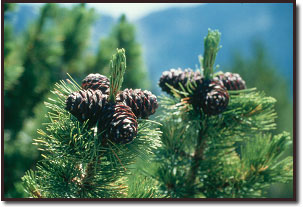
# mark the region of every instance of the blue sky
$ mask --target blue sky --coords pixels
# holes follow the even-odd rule
[[[88,5],[88,7],[93,7],[100,11],[104,13],[109,14],[115,17],[119,17],[123,13],[127,15],[127,17],[131,20],[135,20],[144,16],[152,12],[174,7],[191,7],[201,5],[200,3],[91,3],[86,5]]]
[[[102,12],[103,14],[107,14],[112,16],[114,17],[118,17],[122,15],[120,14],[126,14],[129,20],[136,20],[140,18],[153,12],[162,10],[167,8],[180,7],[192,7],[201,5],[201,3],[87,3],[88,8],[94,8],[98,11]],[[62,5],[66,6],[70,6],[76,4],[74,3],[62,3]],[[40,4],[34,4],[40,6],[44,4],[42,3],[38,3]]]

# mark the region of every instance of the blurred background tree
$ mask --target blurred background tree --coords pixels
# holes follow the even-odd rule
[[[99,46],[98,52],[94,63],[91,67],[90,71],[95,73],[96,72],[101,71],[102,74],[109,75],[109,62],[113,54],[117,48],[123,48],[126,50],[127,70],[124,77],[123,88],[142,88],[147,89],[151,86],[147,77],[147,71],[145,66],[143,60],[141,53],[141,48],[140,44],[136,40],[136,34],[135,26],[127,21],[126,16],[122,15],[118,21],[118,23],[113,27],[111,32],[107,38],[101,40]]]
[[[84,4],[77,5],[69,9],[60,7],[56,4],[45,4],[41,9],[39,16],[26,30],[20,37],[14,37],[9,23],[5,23],[7,28],[5,34],[5,86],[5,176],[5,195],[8,197],[21,197],[25,195],[20,187],[20,179],[24,172],[32,166],[40,154],[32,144],[32,138],[37,136],[36,132],[45,118],[41,115],[47,110],[42,103],[48,96],[49,88],[57,81],[66,77],[67,72],[78,78],[83,78],[85,69],[84,61],[90,35],[90,27],[95,19],[95,15],[92,9],[87,9]],[[6,6],[8,12],[12,6]],[[15,39],[20,40],[16,43]]]
[[[293,122],[292,109],[292,94],[291,87],[287,81],[282,75],[277,72],[278,71],[277,66],[273,63],[271,58],[268,52],[260,41],[255,41],[252,45],[252,58],[247,58],[243,57],[240,52],[236,52],[233,59],[232,63],[227,70],[241,74],[241,75],[246,82],[247,86],[251,87],[255,86],[258,90],[262,90],[269,96],[275,97],[278,101],[276,105],[276,110],[278,114],[277,123],[277,129],[272,133],[279,133],[283,131],[288,131],[292,133]]]
[[[25,118],[32,115],[32,109],[41,99],[46,90],[49,85],[49,80],[50,74],[58,65],[58,60],[54,57],[59,57],[57,48],[54,48],[54,36],[46,27],[47,21],[52,21],[55,8],[52,4],[48,4],[42,8],[41,14],[37,21],[26,31],[22,44],[18,48],[20,55],[21,63],[24,68],[24,71],[18,80],[20,84],[16,84],[14,88],[7,91],[6,98],[5,112],[6,120],[4,125],[6,129],[12,129],[12,139],[16,138],[16,134],[21,129]],[[21,100],[23,101],[16,101]]]
[[[87,55],[87,51],[88,45],[90,38],[90,33],[92,24],[96,19],[96,15],[92,9],[87,9],[83,3],[75,7],[66,14],[66,18],[63,19],[64,22],[61,24],[63,37],[62,42],[64,49],[62,60],[61,78],[66,77],[66,73],[74,74],[74,76],[82,78],[82,75],[87,72],[86,69],[85,60]]]
[[[287,79],[276,71],[279,71],[278,66],[273,63],[270,55],[266,49],[261,41],[255,40],[252,45],[252,56],[249,58],[243,56],[238,50],[236,53],[235,51],[231,66],[226,70],[241,74],[242,77],[246,82],[248,88],[255,87],[259,90],[264,91],[268,97],[269,96],[274,97],[277,101],[275,108],[278,116],[276,120],[277,128],[271,132],[277,134],[286,131],[290,132],[291,137],[293,137],[293,107],[291,86]],[[280,196],[281,197],[292,197],[292,183],[288,184],[276,184],[271,187],[269,192],[269,196],[274,197]],[[285,156],[294,154],[291,146],[285,154]]]
[[[5,110],[9,107],[9,100],[7,96],[8,91],[12,91],[19,82],[18,79],[22,74],[24,70],[22,66],[20,55],[18,48],[20,41],[16,40],[16,38],[13,32],[13,27],[11,22],[11,18],[6,17],[8,12],[15,12],[16,4],[4,4],[4,58],[4,68],[5,66],[4,75],[4,98],[5,100],[4,104]],[[5,169],[4,167],[5,175],[11,175],[9,176],[5,176],[4,181],[5,187],[14,188],[14,175],[21,172],[15,172],[20,170],[20,165],[16,164],[16,160],[21,159],[25,162],[27,160],[25,156],[15,150],[17,146],[14,144],[14,140],[11,139],[11,133],[17,134],[12,130],[7,129],[5,124],[4,136],[5,154],[4,152]],[[5,111],[5,118],[7,117]],[[16,192],[16,190],[13,191]]]
[[[7,91],[11,90],[17,83],[17,79],[22,75],[23,71],[18,55],[19,55],[16,49],[15,49],[18,44],[13,33],[13,27],[11,23],[11,19],[6,16],[7,12],[14,12],[16,5],[17,4],[4,4],[4,13],[5,17],[4,19],[5,23],[4,26],[4,43],[5,41],[4,48],[4,60],[5,68],[9,68],[8,69],[4,71],[4,77],[6,81],[5,80],[4,86],[4,90],[5,96]]]

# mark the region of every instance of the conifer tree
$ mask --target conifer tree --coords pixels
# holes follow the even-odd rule
[[[164,72],[159,83],[160,87],[171,96],[162,96],[160,103],[164,109],[159,117],[161,123],[162,139],[163,145],[158,151],[153,170],[145,171],[158,182],[160,191],[164,196],[174,198],[253,198],[266,197],[266,189],[273,183],[285,183],[293,180],[293,165],[292,156],[286,157],[281,157],[286,148],[292,143],[289,133],[285,132],[275,135],[271,133],[276,126],[275,121],[277,115],[274,109],[276,100],[253,88],[246,89],[246,84],[239,74],[217,72],[213,72],[216,55],[219,49],[220,32],[209,30],[208,34],[204,41],[204,55],[200,60],[202,69],[195,71],[188,69],[184,71],[174,69]]]
[[[5,197],[23,197],[24,195],[21,187],[21,178],[26,170],[35,164],[39,155],[35,146],[31,144],[30,140],[37,135],[37,128],[41,128],[41,123],[46,121],[45,115],[49,109],[43,107],[43,102],[49,94],[49,86],[56,82],[68,72],[76,78],[81,77],[85,69],[83,62],[86,54],[86,48],[89,37],[90,27],[94,19],[94,13],[92,9],[88,9],[82,4],[67,8],[61,7],[57,4],[45,4],[41,9],[37,19],[30,23],[24,32],[17,35],[14,34],[9,19],[5,17],[5,61],[4,77],[5,81],[5,89],[4,93],[5,99],[5,148],[4,152],[5,166]],[[7,5],[7,12],[12,7]]]
[[[5,129],[10,129],[12,132],[12,137],[15,138],[17,133],[22,127],[25,117],[32,115],[32,109],[35,105],[41,99],[41,95],[45,92],[46,87],[49,82],[47,78],[50,71],[54,65],[55,60],[50,60],[56,52],[56,44],[54,44],[52,50],[48,46],[53,43],[54,39],[46,30],[45,27],[46,22],[51,19],[52,13],[56,7],[52,4],[48,4],[42,8],[41,14],[36,22],[28,32],[24,45],[15,49],[20,50],[21,55],[21,64],[24,70],[18,81],[23,84],[18,84],[11,90],[7,90],[6,99],[7,106],[5,109],[5,114],[6,120],[4,125]],[[10,70],[7,66],[5,70]],[[25,87],[27,91],[24,91]]]
[[[60,30],[62,31],[62,39],[63,39],[62,43],[63,49],[62,62],[63,68],[60,70],[62,78],[67,73],[73,74],[75,76],[81,76],[86,70],[85,66],[84,61],[86,57],[86,51],[90,37],[90,31],[92,24],[95,20],[95,14],[93,9],[88,9],[84,3],[82,3],[69,10],[62,21]]]
[[[261,89],[268,95],[274,97],[277,101],[275,107],[277,114],[276,124],[277,124],[276,128],[271,132],[275,134],[285,131],[289,131],[292,138],[293,136],[292,132],[293,126],[293,117],[292,115],[293,111],[292,102],[291,98],[292,98],[291,82],[286,77],[278,73],[280,67],[274,64],[270,56],[261,41],[257,41],[253,43],[253,58],[246,58],[239,52],[235,53],[233,59],[232,64],[228,67],[230,71],[243,74],[241,75],[246,81],[248,87],[251,86]],[[269,196],[292,196],[293,190],[292,183],[284,184],[279,183],[271,186],[269,192]],[[283,155],[286,156],[293,154],[292,146],[290,146]]]
[[[93,72],[101,71],[103,74],[108,75],[110,72],[108,63],[111,57],[111,55],[115,50],[117,48],[125,48],[126,52],[127,61],[128,69],[125,74],[124,82],[122,88],[149,88],[149,82],[147,76],[147,72],[142,59],[141,50],[140,44],[136,41],[135,28],[132,24],[128,22],[125,15],[122,15],[117,24],[113,28],[108,38],[101,39],[95,63],[91,70]]]
[[[56,4],[47,4],[41,8],[41,13],[37,20],[26,32],[26,37],[23,44],[16,48],[20,54],[21,63],[24,69],[24,73],[20,77],[19,82],[23,84],[16,85],[15,89],[7,91],[7,96],[9,107],[5,108],[7,118],[5,124],[5,128],[12,129],[15,134],[22,128],[25,117],[32,116],[32,111],[36,104],[40,102],[48,90],[49,85],[57,81],[60,74],[68,72],[72,74],[80,75],[84,70],[84,66],[79,63],[84,56],[85,47],[89,39],[89,29],[94,17],[92,11],[87,9],[82,5],[76,6],[71,9],[61,8]],[[22,99],[22,102],[16,100]],[[23,90],[26,89],[26,94]]]
[[[253,58],[245,58],[239,53],[235,54],[231,65],[228,70],[238,73],[242,73],[242,76],[246,81],[247,86],[255,87],[260,90],[262,89],[265,93],[277,99],[277,102],[275,106],[276,110],[278,116],[276,121],[277,125],[276,130],[275,128],[274,133],[278,133],[284,131],[291,131],[293,126],[292,119],[293,121],[292,113],[292,109],[290,84],[285,77],[284,77],[277,72],[279,67],[272,63],[270,56],[264,47],[261,42],[254,42],[253,47]]]
[[[16,7],[16,5],[12,3],[5,3],[4,6],[4,17],[5,15],[4,22],[4,49],[3,53],[4,57],[4,63],[6,70],[4,70],[4,77],[5,81],[4,86],[4,91],[5,97],[7,92],[7,91],[12,90],[12,89],[17,83],[18,78],[20,77],[23,72],[23,69],[21,64],[19,58],[20,55],[16,49],[18,45],[17,41],[15,41],[15,37],[13,31],[13,27],[11,21],[11,20],[6,17],[7,12],[13,12],[13,11]]]
[[[19,50],[20,42],[16,37],[13,31],[12,21],[7,15],[8,12],[13,13],[15,8],[16,8],[16,4],[10,3],[4,3],[4,49],[3,53],[4,59],[4,76],[2,77],[4,80],[4,86],[3,90],[4,94],[4,108],[7,109],[10,105],[13,100],[9,99],[7,95],[9,91],[13,91],[18,84],[21,84],[18,80],[24,71],[24,68],[22,67],[21,54]],[[12,136],[12,129],[5,128],[4,133],[4,155],[5,165],[4,169],[5,175],[10,175],[4,178],[5,191],[5,195],[15,196],[18,193],[13,192],[10,190],[19,186],[13,184],[16,178],[16,174],[20,173],[16,159],[17,157],[22,163],[26,163],[27,159],[23,160],[19,155],[22,153],[16,153],[15,149],[18,149],[16,145]],[[24,173],[22,171],[19,177]]]
[[[136,103],[136,108],[151,115],[157,107],[156,97],[146,91],[136,98],[136,102],[128,102],[127,99],[132,99],[131,95],[120,96],[124,91],[120,91],[126,66],[125,50],[121,49],[113,56],[110,65],[112,73],[109,79],[99,74],[89,74],[82,82],[82,88],[71,78],[56,84],[53,91],[54,96],[45,105],[53,111],[48,114],[49,119],[45,130],[39,130],[40,137],[34,140],[42,152],[43,159],[38,164],[35,171],[29,170],[23,178],[24,186],[30,197],[39,198],[106,198],[147,197],[156,196],[156,186],[151,182],[145,182],[151,178],[138,174],[138,179],[134,179],[136,171],[130,171],[131,165],[139,158],[147,162],[156,149],[160,144],[159,139],[160,133],[155,122],[144,119],[140,119],[133,107]],[[145,101],[140,102],[140,96]],[[140,190],[135,186],[141,185]],[[108,88],[109,92],[103,89]]]

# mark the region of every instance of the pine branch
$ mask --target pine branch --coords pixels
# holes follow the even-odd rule
[[[43,197],[40,192],[37,185],[34,181],[34,177],[36,176],[34,172],[35,171],[29,170],[23,178],[22,176],[23,185],[25,189],[26,192],[30,195],[31,195],[35,198],[43,198]]]
[[[199,167],[203,161],[203,154],[205,146],[207,139],[207,127],[208,126],[204,127],[201,121],[199,132],[197,139],[197,143],[193,157],[192,165],[191,166],[188,177],[188,183],[194,185],[196,181],[197,173]],[[188,194],[191,195],[192,195],[192,193]]]
[[[48,115],[49,120],[46,124],[46,130],[38,130],[40,137],[34,140],[36,144],[42,152],[43,159],[38,163],[36,172],[32,175],[28,172],[23,178],[25,188],[30,195],[34,197],[38,197],[40,192],[42,197],[51,198],[73,198],[77,197],[94,198],[112,198],[125,197],[127,190],[127,182],[126,177],[129,173],[129,166],[135,163],[136,159],[141,158],[147,161],[154,152],[160,145],[160,132],[157,127],[158,123],[154,121],[144,120],[139,120],[138,125],[138,132],[136,137],[131,143],[125,144],[117,144],[103,138],[104,131],[95,131],[95,128],[87,128],[87,122],[81,123],[65,109],[65,101],[70,93],[77,91],[81,88],[72,78],[66,82],[62,81],[56,85],[53,91],[54,97],[50,98],[48,103],[44,103],[51,111]],[[34,189],[38,189],[37,193]]]
[[[281,155],[287,145],[290,136],[286,134],[271,137],[268,133],[276,127],[275,120],[277,115],[274,109],[276,100],[271,97],[266,97],[264,93],[258,92],[254,89],[239,90],[235,87],[236,91],[228,91],[229,101],[227,107],[218,114],[207,115],[207,111],[194,109],[191,100],[191,93],[195,93],[197,86],[182,82],[185,78],[174,78],[179,76],[169,73],[173,78],[162,78],[161,86],[166,84],[165,92],[169,87],[174,97],[163,97],[161,103],[163,109],[159,118],[163,126],[162,128],[163,133],[162,138],[163,145],[157,154],[156,162],[158,166],[155,178],[160,184],[160,190],[166,197],[181,198],[185,197],[202,198],[227,198],[264,197],[264,190],[271,184],[275,182],[289,182],[292,178],[292,158],[281,159]],[[199,58],[204,79],[214,80],[213,68],[216,56],[219,49],[220,32],[210,30],[204,41],[205,45],[204,58]],[[217,102],[216,95],[206,92]],[[238,84],[238,80],[229,80],[231,84]],[[206,102],[211,107],[215,107],[216,103]],[[168,82],[172,82],[174,86],[170,86]]]
[[[177,102],[180,100],[172,97],[161,97],[161,105],[164,107],[159,118],[163,126],[161,129],[163,133],[162,137],[163,147],[157,154],[157,162],[159,166],[155,179],[159,181],[162,193],[167,196],[176,198],[185,197],[262,197],[261,192],[265,189],[272,183],[278,180],[284,182],[289,181],[292,168],[288,158],[276,165],[272,158],[268,159],[271,165],[265,164],[259,165],[262,157],[267,157],[271,154],[281,153],[285,148],[282,145],[283,136],[275,139],[280,140],[281,147],[271,143],[255,143],[253,140],[257,133],[268,132],[275,128],[274,121],[276,115],[274,108],[274,99],[256,91],[254,88],[231,93],[231,101],[227,109],[219,116],[213,116],[199,115],[191,110],[190,105],[186,106],[187,110],[182,110],[185,106]],[[245,150],[251,149],[251,155],[244,153],[244,150],[239,150],[240,146],[245,146],[247,142],[253,141]],[[259,157],[255,163],[249,162],[245,164],[248,160],[257,155]],[[262,153],[256,151],[256,146],[261,146]],[[269,141],[269,139],[260,138],[258,142],[265,140]],[[272,146],[267,148],[263,146]]]
[[[96,167],[101,165],[101,158],[103,153],[99,154],[101,155],[96,155],[96,157],[92,161],[87,164],[84,174],[81,175],[81,179],[78,182],[80,186],[80,189],[78,193],[80,196],[81,198],[81,194],[83,190],[88,188],[93,184],[91,183],[94,176],[95,176],[98,169],[98,167]],[[98,138],[98,139],[102,140],[101,142],[101,146],[104,147],[108,146],[107,145],[107,139],[104,139],[102,136],[102,132],[100,132],[98,133],[99,130],[97,128]]]
[[[80,183],[79,181],[80,187],[80,189],[78,193],[81,198],[82,196],[81,197],[82,192],[86,189],[89,189],[91,187],[92,183],[91,183],[93,178],[96,174],[96,169],[97,171],[96,165],[100,164],[100,160],[98,156],[97,161],[91,161],[91,162],[87,164],[85,171],[85,172],[81,178]]]

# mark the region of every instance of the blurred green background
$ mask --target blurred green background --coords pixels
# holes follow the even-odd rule
[[[208,9],[221,10],[221,16],[214,17],[212,13],[207,15],[204,11],[208,5],[204,5],[187,8],[173,8],[149,14],[135,21],[129,21],[126,15],[122,15],[116,18],[101,14],[91,4],[73,4],[65,7],[60,4],[43,4],[36,8],[36,13],[31,12],[33,5],[5,3],[4,8],[4,175],[5,197],[27,197],[21,185],[21,178],[28,169],[33,168],[36,162],[40,159],[38,150],[32,143],[32,139],[38,136],[36,130],[44,127],[42,123],[46,121],[47,110],[43,104],[49,95],[54,83],[62,79],[67,79],[67,72],[79,83],[89,73],[98,73],[109,75],[109,61],[116,48],[125,48],[127,59],[127,71],[124,79],[123,88],[139,88],[152,90],[155,94],[160,95],[160,90],[156,83],[162,72],[173,67],[190,67],[194,69],[198,63],[197,55],[203,53],[203,38],[206,34],[209,25],[212,29],[219,29],[222,33],[221,49],[216,62],[223,65],[218,70],[238,72],[246,82],[248,87],[255,87],[278,100],[276,107],[278,114],[276,133],[283,131],[288,131],[292,133],[293,120],[292,95],[292,17],[291,5],[269,4],[255,4],[249,9],[237,4],[232,7],[227,7],[223,4],[211,4]],[[248,29],[243,26],[238,28],[238,33],[242,34],[241,38],[234,35],[227,28],[219,25],[218,19],[223,18],[226,12],[232,24],[240,25],[238,16],[233,16],[233,10],[239,9],[241,15],[248,15],[241,21],[252,21],[250,16],[254,15],[258,12],[273,16],[279,14],[279,18],[281,32],[273,26],[268,26],[262,31],[255,27],[250,28],[250,33],[244,31]],[[292,185],[275,184],[268,191],[268,197],[292,197]],[[277,35],[269,40],[266,28]],[[251,11],[245,14],[240,8]],[[292,154],[291,147],[285,155]],[[198,15],[206,15],[207,21]],[[282,43],[277,46],[274,40]],[[269,18],[262,17],[265,22]],[[283,53],[275,52],[281,49]],[[263,22],[260,27],[264,27]]]

